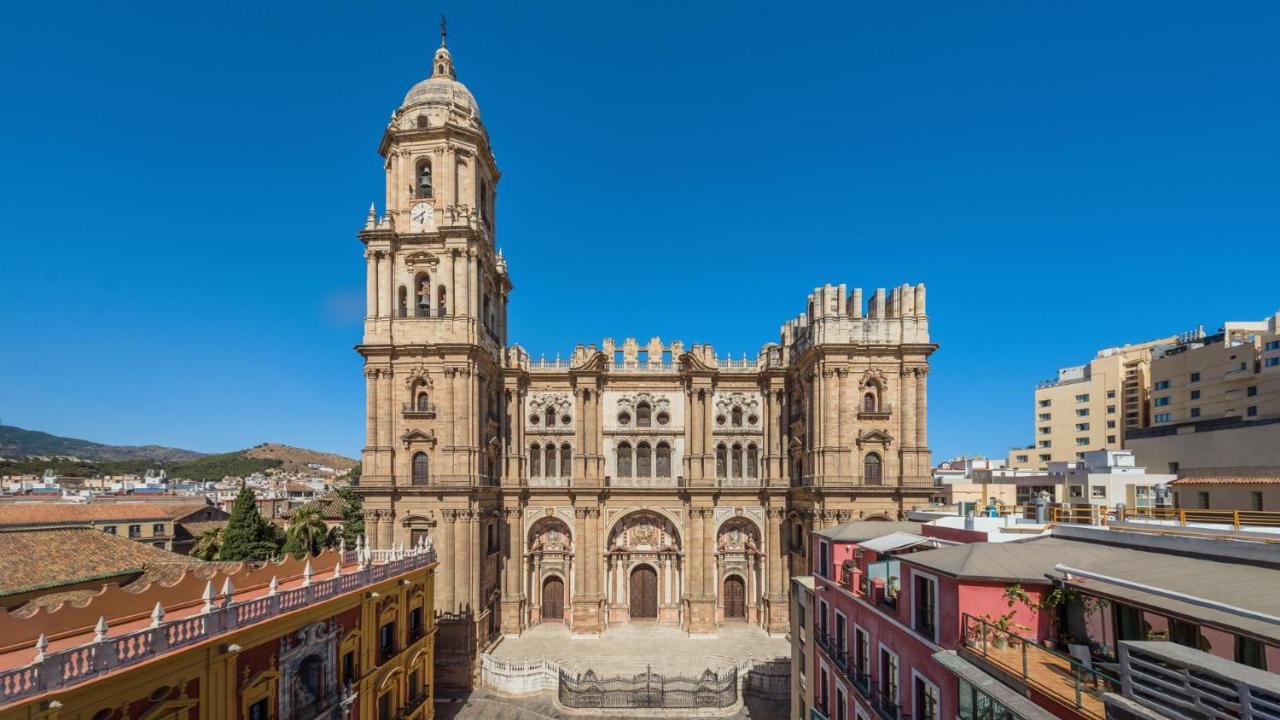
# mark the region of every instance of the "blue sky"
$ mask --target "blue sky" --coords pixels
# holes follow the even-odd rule
[[[458,75],[477,95],[504,175],[499,192],[499,240],[512,270],[511,338],[548,357],[609,335],[711,342],[719,352],[755,353],[824,281],[868,288],[925,281],[937,351],[930,381],[931,442],[937,460],[963,451],[997,454],[1031,439],[1030,402],[1034,383],[1106,346],[1234,319],[1258,319],[1280,309],[1279,250],[1280,5],[1272,3],[845,3],[789,9],[776,3],[127,3],[9,3],[0,13],[0,328],[0,422],[113,443],[156,443],[220,452],[271,440],[356,455],[363,439],[359,340],[365,270],[355,231],[383,187],[376,147],[387,118],[411,84],[428,74],[439,12],[448,13]]]

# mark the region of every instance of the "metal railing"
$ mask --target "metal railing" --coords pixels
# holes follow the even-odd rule
[[[558,696],[560,703],[569,708],[625,709],[632,708],[724,708],[734,705],[738,699],[738,674],[736,666],[719,672],[708,669],[697,676],[667,676],[653,672],[652,667],[648,665],[644,671],[629,677],[600,677],[591,670],[576,676],[563,669],[559,671]]]
[[[421,407],[418,403],[408,402],[402,404],[402,413],[408,415],[413,415],[417,414],[434,416],[437,412],[437,406],[433,403],[427,403]]]
[[[52,653],[37,644],[31,664],[0,673],[0,708],[30,696],[81,684],[118,669],[150,660],[162,654],[230,632],[238,628],[320,603],[435,562],[436,556],[434,549],[370,550],[372,563],[338,576],[314,581],[307,575],[302,586],[236,602],[229,596],[208,600],[200,613],[168,621],[153,616],[153,627],[113,636],[104,628],[92,641]],[[344,558],[354,561],[356,553],[349,550]]]
[[[1020,679],[1027,685],[1086,717],[1102,720],[1106,715],[1102,698],[1104,693],[1117,691],[1120,683],[1116,678],[1087,666],[1075,659],[1052,650],[1033,640],[998,627],[989,620],[964,613],[962,617],[962,635],[964,647]]]
[[[1213,524],[1230,525],[1235,531],[1252,526],[1280,526],[1280,512],[1255,510],[1213,509],[1184,509],[1164,507],[1122,507],[1117,510],[1116,521],[1124,521],[1135,520],[1139,521],[1150,520],[1172,523],[1180,527],[1186,527],[1190,524]]]

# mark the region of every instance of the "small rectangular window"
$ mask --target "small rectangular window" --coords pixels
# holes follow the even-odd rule
[[[355,653],[349,651],[342,656],[342,680],[345,685],[352,685],[356,682],[355,659]]]
[[[117,534],[117,526],[106,526],[102,529],[105,533],[115,535]]]
[[[1115,414],[1116,412],[1116,406],[1114,405],[1108,405],[1106,408],[1106,413],[1109,414]]]
[[[1089,399],[1089,394],[1080,394],[1075,396],[1075,402],[1079,403],[1083,402],[1087,402]]]
[[[1168,413],[1160,413],[1155,416],[1155,422],[1162,423],[1169,422],[1172,416]]]
[[[142,533],[141,525],[130,525],[128,529],[128,536],[131,538],[137,538],[141,537]]]
[[[394,621],[382,625],[380,629],[379,642],[379,651],[380,663],[385,663],[395,656],[397,651],[396,644],[396,626]]]
[[[1200,372],[1191,372],[1189,382],[1200,382]]]
[[[1088,408],[1082,408],[1076,410],[1076,416],[1081,417],[1087,417],[1090,413]]]
[[[1262,491],[1251,491],[1252,509],[1256,511],[1264,511],[1264,497]]]
[[[1170,404],[1170,396],[1162,396],[1154,399],[1152,404],[1157,407],[1161,407],[1166,406]]]
[[[1265,350],[1269,351],[1274,350],[1280,349],[1280,340],[1276,341],[1270,341],[1265,344]]]
[[[1266,670],[1266,661],[1265,646],[1260,642],[1251,638],[1236,635],[1235,642],[1235,662],[1261,670]]]
[[[264,699],[256,702],[249,706],[248,720],[269,720],[269,709],[268,700]]]
[[[1280,366],[1280,357],[1273,357],[1265,359],[1264,364],[1265,367],[1273,367]]]
[[[1090,426],[1087,422],[1085,423],[1077,423],[1075,427],[1077,431],[1084,432],[1090,430]]]
[[[1198,497],[1200,505],[1200,509],[1210,509],[1210,497],[1209,492],[1205,491],[1198,492]]]
[[[1038,401],[1038,405],[1043,408],[1051,406],[1051,400],[1047,399],[1042,400]]]
[[[153,536],[162,536],[166,534],[165,527],[164,523],[157,523],[153,524],[153,528],[152,532]]]
[[[1114,399],[1116,396],[1116,391],[1114,390],[1108,390],[1105,396],[1109,399]]]
[[[1112,429],[1116,428],[1116,421],[1112,420],[1108,420],[1106,424],[1107,429]]]
[[[1117,441],[1116,436],[1114,435],[1108,435],[1107,438],[1106,443],[1114,445]]]
[[[1154,388],[1156,390],[1164,390],[1170,388],[1170,381],[1166,380],[1162,380],[1155,383]]]
[[[1089,443],[1089,437],[1077,437],[1075,443],[1078,446],[1087,446]]]
[[[1201,390],[1194,390],[1190,392],[1189,398],[1192,400],[1196,400],[1200,399],[1201,395]]]
[[[1245,414],[1249,417],[1253,417],[1257,416],[1258,412],[1257,406],[1248,406]]]
[[[1040,461],[1044,461],[1045,462],[1050,461],[1051,457],[1051,455],[1047,454],[1040,454],[1038,457]]]
[[[1247,397],[1253,397],[1257,395],[1257,385],[1252,385],[1247,388]]]
[[[1195,418],[1200,417],[1201,412],[1200,408],[1190,408],[1190,417]]]

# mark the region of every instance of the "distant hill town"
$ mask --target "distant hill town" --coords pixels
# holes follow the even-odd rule
[[[165,470],[171,477],[198,480],[218,480],[230,476],[245,476],[273,469],[289,472],[304,472],[309,468],[326,467],[342,473],[356,466],[357,460],[336,454],[272,443],[264,443],[242,450],[226,453],[212,454],[155,445],[139,446],[114,446],[10,426],[0,425],[0,476],[42,473],[50,469],[60,476],[89,477],[142,473],[148,469]]]

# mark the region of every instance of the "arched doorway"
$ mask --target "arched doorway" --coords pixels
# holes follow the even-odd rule
[[[733,575],[725,578],[723,585],[724,615],[726,619],[733,619],[746,620],[746,599],[745,584],[741,576]]]
[[[564,582],[559,576],[550,576],[544,582],[542,590],[542,620],[564,620]]]
[[[657,573],[651,565],[637,565],[631,572],[629,589],[630,607],[630,619],[635,620],[657,620],[658,614]]]

